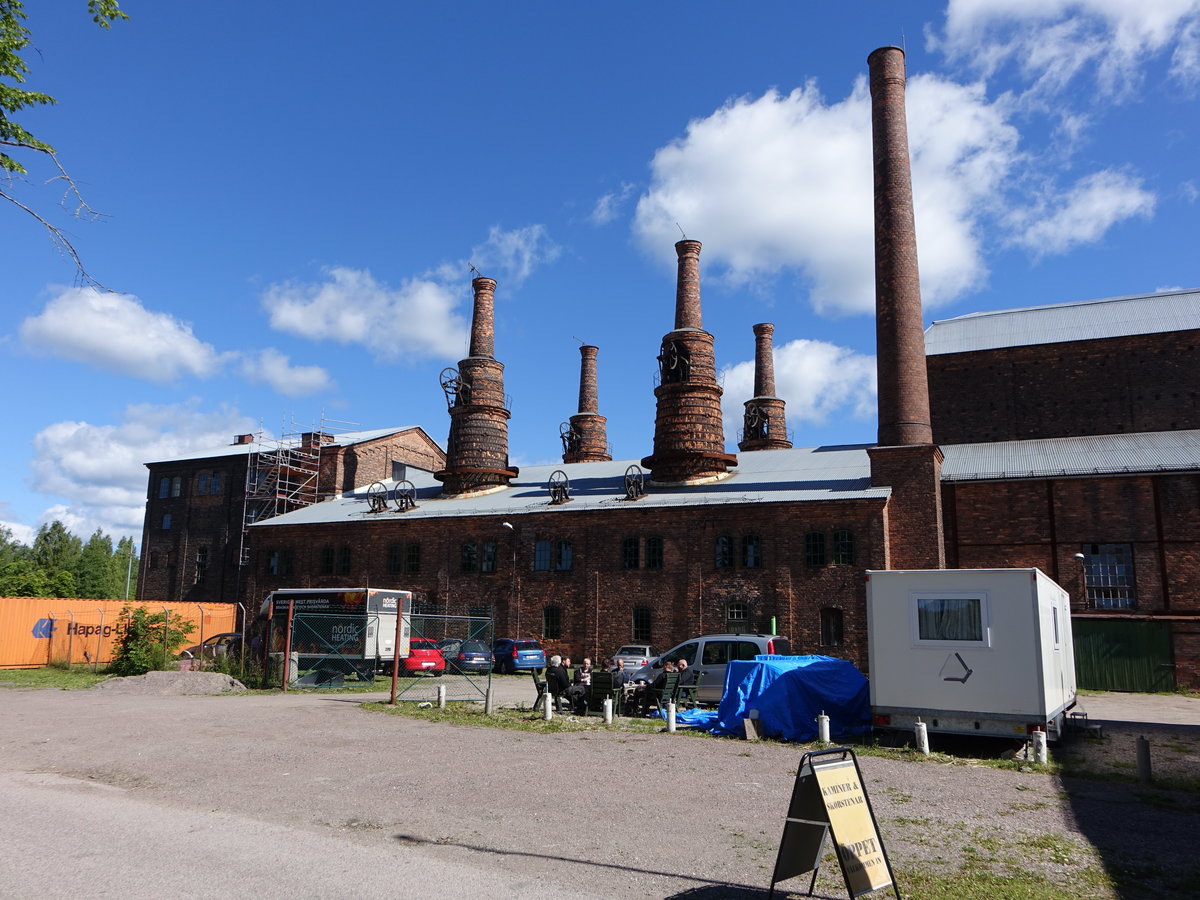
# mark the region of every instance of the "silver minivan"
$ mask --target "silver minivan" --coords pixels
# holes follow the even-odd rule
[[[719,703],[723,695],[728,663],[737,660],[752,660],[761,654],[791,655],[790,640],[777,635],[755,634],[716,634],[696,637],[679,644],[653,660],[633,674],[633,679],[652,681],[658,675],[665,661],[686,659],[690,668],[703,675],[697,695],[699,702]]]

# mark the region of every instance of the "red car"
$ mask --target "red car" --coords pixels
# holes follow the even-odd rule
[[[410,655],[402,658],[402,671],[406,674],[413,675],[425,672],[430,672],[436,676],[441,676],[445,669],[445,659],[436,642],[432,638],[414,637],[410,639]]]

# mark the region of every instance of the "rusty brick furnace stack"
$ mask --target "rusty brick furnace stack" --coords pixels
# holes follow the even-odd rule
[[[507,422],[510,416],[505,397],[503,375],[504,365],[494,358],[494,294],[496,283],[492,278],[478,277],[473,280],[474,304],[469,356],[460,361],[458,371],[448,370],[443,379],[451,420],[447,444],[445,469],[434,474],[443,484],[444,493],[454,495],[508,486],[510,480],[518,474],[518,469],[508,464]]]
[[[784,400],[776,396],[772,339],[775,325],[768,323],[761,323],[753,326],[756,342],[754,397],[745,402],[743,440],[738,444],[740,451],[749,451],[792,448],[792,443],[787,438],[787,430]]]
[[[737,464],[736,456],[725,452],[720,399],[723,392],[716,380],[713,336],[702,329],[699,280],[700,241],[684,240],[675,244],[678,260],[678,270],[675,329],[664,336],[659,357],[660,384],[655,389],[657,408],[653,454],[643,459],[642,464],[650,469],[652,484],[693,483],[718,477]]]
[[[569,424],[562,432],[564,446],[563,463],[603,461],[612,460],[607,445],[606,418],[598,414],[597,361],[598,347],[583,344],[580,348],[581,360],[578,412],[570,418]]]

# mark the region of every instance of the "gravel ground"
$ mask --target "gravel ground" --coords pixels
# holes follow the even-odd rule
[[[765,898],[801,748],[773,743],[604,730],[550,734],[448,725],[362,711],[363,695],[314,694],[194,696],[181,691],[224,691],[230,684],[196,682],[206,673],[178,673],[82,691],[0,691],[0,896],[172,896],[347,897],[382,891],[401,897],[433,891],[442,896]],[[1021,870],[1039,872],[1081,897],[1194,896],[1199,877],[1192,838],[1200,825],[1197,794],[938,761],[912,762],[863,755],[860,762],[903,895],[919,899],[923,874]],[[497,678],[497,697],[502,705],[528,704],[532,690],[526,678]],[[817,893],[845,897],[836,865],[826,865]],[[1175,731],[1175,755],[1195,764],[1195,737]],[[1102,867],[1118,880],[1116,892],[1095,885]],[[785,883],[797,895],[807,888],[806,877]]]

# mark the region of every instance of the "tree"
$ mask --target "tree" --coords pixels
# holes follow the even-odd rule
[[[94,219],[99,215],[84,199],[75,181],[60,161],[54,147],[38,138],[13,119],[13,115],[32,107],[55,104],[55,98],[43,92],[22,87],[30,70],[22,54],[30,46],[31,32],[25,24],[27,18],[22,0],[0,0],[0,185],[0,196],[37,220],[48,232],[53,242],[67,255],[85,281],[96,283],[88,275],[76,250],[64,232],[28,205],[17,199],[12,190],[13,184],[27,173],[25,166],[13,153],[21,154],[26,158],[40,156],[49,160],[57,173],[53,178],[66,185],[63,200],[64,207],[74,206],[72,213],[77,218]],[[115,21],[129,18],[119,7],[119,0],[88,0],[88,9],[94,22],[104,30]]]
[[[33,560],[49,578],[53,579],[60,570],[73,574],[77,571],[82,551],[82,541],[67,530],[66,526],[58,519],[49,524],[41,526],[35,538],[32,549]]]
[[[98,528],[84,545],[79,560],[77,572],[78,597],[86,598],[118,598],[124,582],[122,570],[119,587],[111,537]]]
[[[142,607],[125,607],[120,615],[127,621],[127,627],[118,640],[113,661],[109,668],[110,673],[120,676],[142,675],[149,671],[166,667],[176,651],[185,643],[195,627],[194,622],[176,617],[169,617],[167,612],[149,613]]]
[[[113,597],[126,600],[137,595],[137,582],[140,559],[134,548],[133,538],[128,536],[120,539],[114,557],[114,563],[117,574],[118,592]]]
[[[43,573],[29,557],[14,559],[0,566],[0,596],[13,597],[45,597],[51,594],[48,581]]]

